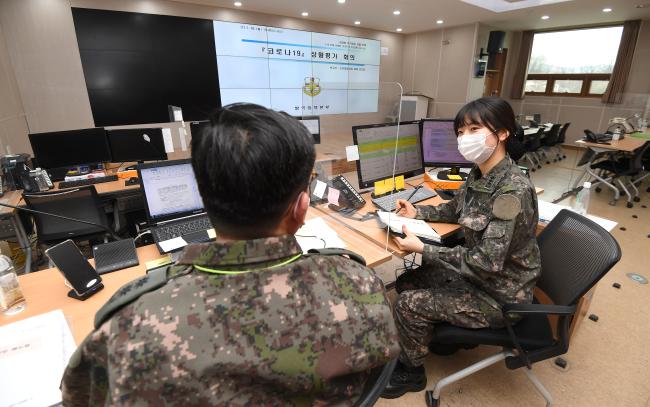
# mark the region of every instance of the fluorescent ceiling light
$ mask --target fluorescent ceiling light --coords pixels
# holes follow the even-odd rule
[[[347,1],[345,0],[338,0],[339,5],[340,4],[343,4]]]
[[[604,8],[602,11],[606,13],[608,13],[612,11],[612,8]]]
[[[544,15],[540,18],[543,20],[548,20],[550,17],[548,15]]]
[[[437,20],[436,23],[439,24],[443,24],[444,22],[444,20]]]
[[[307,12],[303,12],[300,14],[304,17],[310,16],[309,15],[309,13]]]
[[[573,0],[462,0],[460,1],[498,13],[511,11],[520,9],[536,7],[569,1]]]
[[[361,23],[361,22],[357,20],[357,21],[354,22],[355,25],[360,25]]]
[[[236,1],[235,3],[234,1],[234,6],[239,7],[243,6],[242,5],[242,3],[238,1]]]
[[[402,28],[397,28],[396,31],[398,32],[402,32],[403,31]]]
[[[394,10],[393,13],[395,15],[399,15],[401,14],[400,10]]]

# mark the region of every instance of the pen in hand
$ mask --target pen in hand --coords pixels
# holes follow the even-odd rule
[[[421,184],[413,189],[413,191],[406,200],[408,202],[410,202],[410,200],[422,186]],[[396,214],[400,214],[399,213],[402,208],[403,207],[397,207],[395,211]]]

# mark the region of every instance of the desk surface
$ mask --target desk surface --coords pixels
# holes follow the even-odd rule
[[[52,268],[19,276],[20,285],[27,302],[27,308],[22,312],[14,316],[6,316],[0,315],[0,326],[27,318],[56,309],[61,309],[65,315],[76,342],[80,343],[93,328],[94,315],[101,306],[122,286],[128,282],[145,274],[145,262],[162,257],[154,244],[137,248],[140,265],[110,273],[103,274],[102,278],[105,288],[85,301],[78,301],[66,296],[70,289],[64,283],[64,278],[56,268]],[[307,217],[312,218],[320,216],[337,232],[348,248],[364,257],[369,267],[374,267],[390,260],[392,256],[382,248],[369,241],[361,235],[329,219],[320,212],[310,208]]]
[[[595,148],[600,149],[621,151],[626,152],[632,152],[637,149],[643,146],[647,141],[645,140],[627,136],[621,140],[614,141],[614,140],[607,142],[610,144],[604,144],[588,142],[583,140],[579,140],[575,141],[575,145],[591,148]]]

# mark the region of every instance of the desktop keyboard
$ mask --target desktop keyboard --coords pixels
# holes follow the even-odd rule
[[[436,196],[436,193],[424,187],[419,189],[409,200],[409,198],[414,190],[402,190],[376,198],[372,198],[372,202],[384,211],[394,211],[396,208],[396,203],[397,199],[401,199],[408,200],[412,203],[416,203]]]
[[[94,178],[70,181],[63,181],[59,182],[58,187],[61,188],[66,188],[84,186],[102,183],[108,182],[117,181],[118,179],[117,175],[111,175],[107,176],[99,177]]]
[[[156,227],[152,231],[157,241],[163,241],[190,234],[196,232],[208,230],[212,228],[212,226],[207,216],[202,216],[195,219],[189,220],[182,222]]]

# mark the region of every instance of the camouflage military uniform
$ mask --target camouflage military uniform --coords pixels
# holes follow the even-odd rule
[[[452,248],[424,245],[422,266],[399,277],[396,288],[400,294],[394,310],[402,349],[401,360],[415,366],[421,365],[427,353],[427,345],[433,338],[435,322],[446,322],[467,328],[503,327],[501,305],[508,303],[532,303],[533,290],[541,271],[540,256],[535,234],[538,217],[537,201],[534,186],[510,158],[506,157],[485,176],[481,177],[480,170],[475,166],[470,173],[467,181],[456,196],[445,205],[416,207],[418,219],[461,224],[467,243]]]
[[[303,255],[293,235],[223,244],[213,243],[187,246],[178,264],[167,271],[167,280],[159,288],[146,293],[117,311],[103,323],[96,321],[96,328],[78,348],[64,374],[62,388],[64,405],[206,406],[211,405],[246,406],[351,405],[361,392],[369,369],[397,356],[399,349],[396,330],[382,283],[372,270],[342,256]],[[117,301],[128,292],[148,283],[145,277],[130,283],[121,289],[110,301]]]

